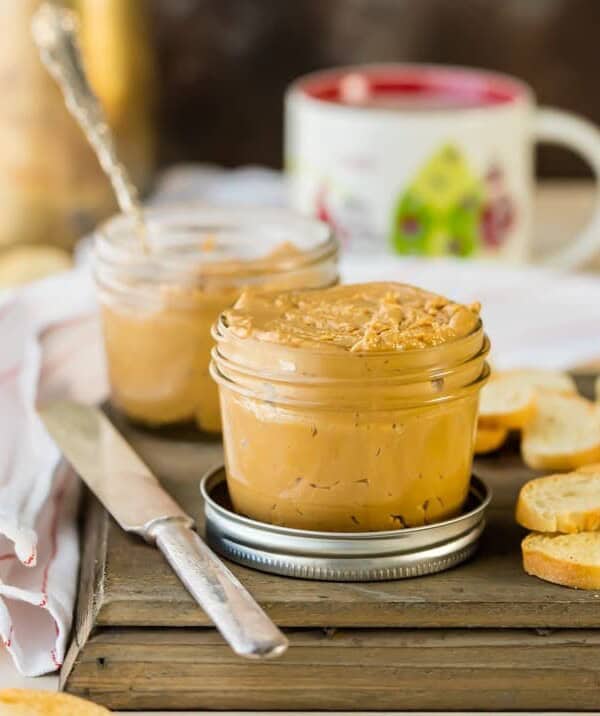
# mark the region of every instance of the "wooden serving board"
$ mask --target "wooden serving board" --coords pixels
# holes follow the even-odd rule
[[[476,471],[493,489],[494,495],[480,549],[471,561],[445,573],[408,580],[374,583],[325,583],[272,576],[233,565],[233,571],[290,637],[291,648],[280,660],[250,663],[233,655],[154,548],[122,532],[91,496],[86,511],[80,588],[74,636],[61,676],[63,688],[115,709],[340,710],[594,710],[600,705],[600,593],[570,590],[525,575],[520,564],[520,541],[524,533],[514,522],[513,511],[518,488],[535,474],[522,465],[516,444],[498,454],[476,461]],[[119,427],[179,502],[202,523],[199,476],[222,458],[220,442],[202,441],[177,431],[160,437],[119,423]],[[580,378],[581,391],[590,393],[592,376]]]

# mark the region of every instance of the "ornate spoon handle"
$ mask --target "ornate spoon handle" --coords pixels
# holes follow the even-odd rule
[[[126,169],[118,159],[112,134],[101,106],[88,81],[82,61],[77,38],[77,17],[72,11],[49,2],[44,2],[34,15],[32,22],[32,33],[39,50],[41,59],[46,68],[60,86],[65,99],[66,106],[79,123],[86,137],[96,153],[102,167],[112,183],[120,208],[125,213],[134,216],[138,222],[142,223],[142,209],[139,201],[137,189],[131,181]]]

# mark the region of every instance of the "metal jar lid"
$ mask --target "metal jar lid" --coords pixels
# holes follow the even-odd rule
[[[203,499],[206,519],[206,540],[215,551],[232,561],[251,568],[284,576],[327,581],[384,581],[426,575],[446,570],[468,559],[474,552],[485,524],[484,513],[491,499],[491,491],[477,476],[472,477],[469,495],[463,514],[450,520],[424,526],[390,531],[345,533],[313,531],[288,528],[256,521],[233,512],[227,489],[224,466],[219,466],[209,471],[202,479],[200,488]]]

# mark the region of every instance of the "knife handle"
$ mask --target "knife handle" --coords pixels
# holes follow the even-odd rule
[[[166,519],[154,524],[151,530],[152,537],[170,565],[191,594],[213,622],[235,653],[246,658],[258,659],[278,656],[284,652],[288,645],[288,640],[257,603],[245,588],[223,563],[201,539],[198,534],[180,519]]]

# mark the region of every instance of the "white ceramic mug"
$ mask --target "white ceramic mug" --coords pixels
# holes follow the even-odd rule
[[[533,149],[536,142],[557,143],[573,149],[587,161],[600,178],[600,131],[588,121],[555,109],[537,108],[531,88],[515,78],[479,70],[429,65],[405,65],[399,64],[350,67],[319,72],[301,78],[291,85],[286,97],[285,157],[293,208],[330,221],[342,243],[356,250],[390,249],[401,254],[478,256],[523,262],[529,258],[532,238]],[[565,268],[581,266],[600,248],[600,199],[589,225],[558,253],[545,257],[546,262]]]

